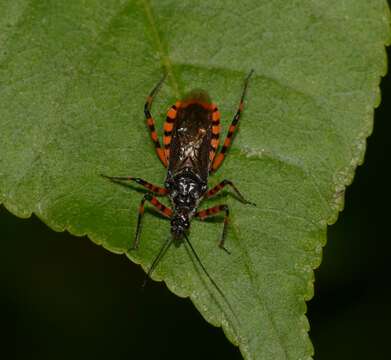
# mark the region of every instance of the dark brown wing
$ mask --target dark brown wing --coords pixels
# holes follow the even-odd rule
[[[210,162],[209,153],[211,144],[212,128],[212,114],[210,104],[201,102],[197,99],[186,99],[177,111],[170,147],[169,172],[174,176],[186,168],[190,169],[193,173],[198,175],[203,181],[207,182]]]

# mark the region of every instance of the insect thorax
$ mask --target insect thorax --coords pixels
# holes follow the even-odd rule
[[[199,203],[207,189],[207,183],[201,179],[198,175],[193,172],[188,168],[184,168],[179,174],[173,175],[168,173],[165,183],[166,188],[169,190],[169,196],[173,206],[174,213],[186,213],[191,218],[197,208]]]

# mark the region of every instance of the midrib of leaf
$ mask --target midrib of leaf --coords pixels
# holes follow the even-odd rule
[[[256,289],[256,280],[251,273],[251,267],[252,263],[248,255],[246,250],[240,243],[239,232],[238,227],[235,223],[234,219],[231,216],[231,221],[230,223],[232,227],[235,239],[245,260],[245,266],[246,272],[251,283],[251,290],[260,307],[267,315],[269,321],[274,332],[284,358],[287,359],[288,357],[287,353],[272,316],[271,312],[268,308],[267,304],[262,300]],[[154,41],[159,53],[162,64],[169,76],[174,94],[177,98],[180,97],[179,89],[173,70],[172,63],[164,45],[164,43],[159,34],[154,15],[148,0],[141,0],[143,4],[147,19],[152,30]],[[234,324],[232,324],[232,330],[236,333]],[[229,334],[225,331],[226,335]],[[237,342],[237,340],[233,342]]]
[[[240,241],[241,237],[240,235],[241,231],[235,220],[236,217],[234,212],[231,217],[230,226],[232,233],[232,238],[234,238],[241,254],[240,256],[244,259],[243,263],[249,280],[251,284],[251,290],[253,297],[259,305],[259,308],[266,314],[270,324],[267,328],[273,329],[275,339],[277,339],[281,352],[280,356],[285,359],[289,358],[286,347],[274,320],[273,313],[269,308],[266,300],[262,298],[256,285],[260,283],[257,272],[252,272],[250,268],[255,268],[246,248],[244,244]],[[297,168],[306,178],[310,180],[313,185],[314,190],[318,193],[321,201],[326,201],[324,197],[321,194],[320,190],[310,173],[303,164],[298,164],[287,159],[283,159],[276,155],[266,157],[273,161],[280,162],[289,167],[293,166]],[[258,204],[257,208],[260,212],[273,213],[277,215],[302,221],[310,224],[316,229],[320,230],[320,227],[325,225],[324,221],[321,218],[317,223],[306,217],[295,215],[285,212],[280,209],[263,208],[262,205]],[[233,150],[230,156],[239,158],[244,157],[248,157],[249,155],[241,151]],[[260,159],[265,157],[265,154],[256,154],[253,153],[249,156],[255,156],[256,159]],[[248,345],[251,341],[255,341],[256,337],[249,335],[246,341]],[[303,301],[309,298],[312,292],[303,293]],[[284,271],[285,274],[290,274],[295,277],[299,277],[297,273]],[[243,342],[241,345],[242,351],[246,351],[246,346]],[[306,320],[305,314],[301,314],[301,318],[302,322]],[[247,352],[247,356],[251,357],[250,352]],[[323,210],[326,212],[329,207]],[[229,334],[225,332],[229,338]]]
[[[337,215],[337,210],[341,208],[341,203],[333,202],[334,197],[327,200],[328,197],[322,195],[322,187],[317,184],[311,172],[311,168],[312,162],[304,164],[300,163],[296,164],[292,164],[291,159],[280,158],[275,151],[271,157],[277,157],[275,160],[290,166],[297,166],[311,182],[322,201],[326,203],[326,208],[318,213],[325,216],[315,216],[314,222],[306,218],[284,213],[278,209],[260,209],[260,211],[273,212],[287,216],[311,222],[317,230],[321,230],[319,225],[325,226],[325,221],[330,224]],[[286,358],[287,358],[287,351],[276,325],[273,320],[273,313],[268,309],[267,300],[258,294],[256,285],[259,281],[257,271],[252,275],[250,263],[252,265],[250,254],[244,245],[240,244],[240,232],[234,216],[231,223],[232,225],[232,233],[240,250],[242,257],[247,259],[244,263],[247,276],[250,280],[251,284],[251,291],[255,296],[257,302],[269,319],[276,339]],[[154,45],[158,50],[163,67],[169,76],[171,87],[176,96],[179,96],[179,89],[178,84],[174,75],[173,65],[168,54],[167,48],[164,41],[159,34],[158,27],[155,20],[155,16],[148,0],[140,0],[146,16],[147,22],[152,31],[154,41]],[[332,181],[333,191],[340,200],[337,187],[342,188],[350,182],[356,165],[361,161],[363,152],[365,148],[365,140],[370,132],[371,124],[370,120],[372,116],[373,110],[365,114],[368,120],[369,127],[357,136],[356,143],[351,146],[352,161],[340,170],[343,180],[342,184],[340,179]],[[80,78],[80,65],[85,58],[88,64],[95,65],[97,57],[91,55],[99,55],[99,51],[96,51],[99,43],[94,41],[93,45],[89,44],[90,48],[82,53],[80,60],[69,78],[62,80],[67,80],[62,92],[53,96],[55,105],[49,111],[59,112],[61,100],[65,103],[71,86]],[[283,79],[276,78],[271,74],[267,74],[261,73],[262,77],[276,81],[283,88],[309,98],[318,106],[322,108],[328,113],[328,108],[333,105],[332,99],[319,98],[313,94],[308,94],[302,89],[297,88],[295,83],[289,84],[284,84]],[[21,184],[26,175],[31,174],[39,161],[44,149],[48,147],[54,140],[49,139],[49,141],[42,142],[42,146],[35,155],[34,160],[26,170],[28,174],[23,174],[13,191]],[[105,27],[98,33],[97,38],[103,39],[110,28],[113,21],[123,12],[119,11],[111,17]],[[246,149],[242,147],[243,156],[255,156],[259,159],[265,159],[265,154],[253,149]],[[62,122],[51,122],[48,131],[58,132]],[[334,121],[334,116],[329,116],[332,121],[333,131],[337,132],[338,126]],[[23,23],[24,11],[16,23]],[[254,341],[255,337],[249,337],[246,341]],[[99,236],[93,234],[94,241],[98,240]],[[375,81],[374,88],[377,88],[379,81]],[[204,311],[204,316],[213,316]],[[231,156],[239,156],[232,151]],[[36,208],[39,216],[39,203]],[[195,67],[200,67],[203,65],[191,65]],[[251,352],[247,352],[247,356],[251,356]],[[88,234],[92,235],[90,229]],[[233,71],[230,68],[225,70]],[[208,70],[213,68],[206,67]],[[337,94],[333,94],[329,96],[334,96]],[[303,314],[300,318],[304,318]],[[247,345],[243,344],[243,348]],[[125,4],[122,11],[126,6]]]
[[[143,6],[149,26],[151,28],[154,41],[159,53],[162,64],[171,82],[172,87],[174,95],[178,98],[180,97],[179,87],[175,77],[172,65],[170,58],[163,41],[159,33],[153,12],[153,11],[150,5],[149,0],[142,0]]]
[[[250,280],[251,286],[251,290],[254,297],[260,306],[265,312],[267,316],[275,335],[274,335],[277,340],[285,359],[289,358],[282,340],[280,336],[272,314],[267,305],[265,301],[264,302],[256,289],[257,277],[256,273],[252,275],[251,268],[253,265],[251,259],[248,254],[247,250],[241,243],[239,234],[240,234],[239,228],[235,222],[233,217],[231,217],[231,221],[230,223],[233,235],[243,258],[246,259],[244,262],[247,275]],[[248,343],[251,341],[251,338],[245,342]]]

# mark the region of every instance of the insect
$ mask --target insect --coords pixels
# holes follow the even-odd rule
[[[217,107],[206,92],[201,90],[192,90],[184,99],[176,102],[168,111],[164,126],[163,147],[160,142],[155,127],[155,122],[151,114],[151,108],[154,99],[165,79],[165,75],[150,93],[145,104],[144,111],[151,138],[154,144],[158,158],[167,169],[167,175],[163,187],[154,185],[141,178],[130,176],[103,176],[113,181],[133,181],[149,190],[142,199],[139,208],[135,238],[131,249],[137,249],[139,245],[145,202],[149,202],[165,217],[171,220],[171,237],[161,249],[154,261],[147,275],[149,275],[172,243],[179,244],[185,239],[200,264],[213,283],[218,288],[205,269],[190,242],[187,235],[193,217],[202,220],[220,213],[224,212],[224,221],[222,233],[219,243],[220,248],[229,253],[225,246],[225,241],[229,219],[229,207],[225,203],[202,210],[197,210],[202,199],[213,197],[226,186],[230,186],[240,201],[246,204],[254,204],[244,198],[232,181],[224,180],[208,190],[208,177],[220,167],[231,145],[244,105],[244,100],[248,84],[253,71],[252,69],[245,80],[238,108],[230,126],[222,147],[219,150],[220,120],[220,114]],[[167,207],[158,200],[156,196],[168,196],[171,202],[172,208]]]

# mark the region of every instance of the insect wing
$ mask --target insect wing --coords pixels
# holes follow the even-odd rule
[[[169,166],[169,170],[174,176],[179,173],[185,168],[191,169],[193,173],[198,174],[202,180],[207,181],[209,165],[209,154],[211,139],[211,113],[209,109],[197,103],[193,103],[179,109],[177,115],[174,127],[170,150]]]

